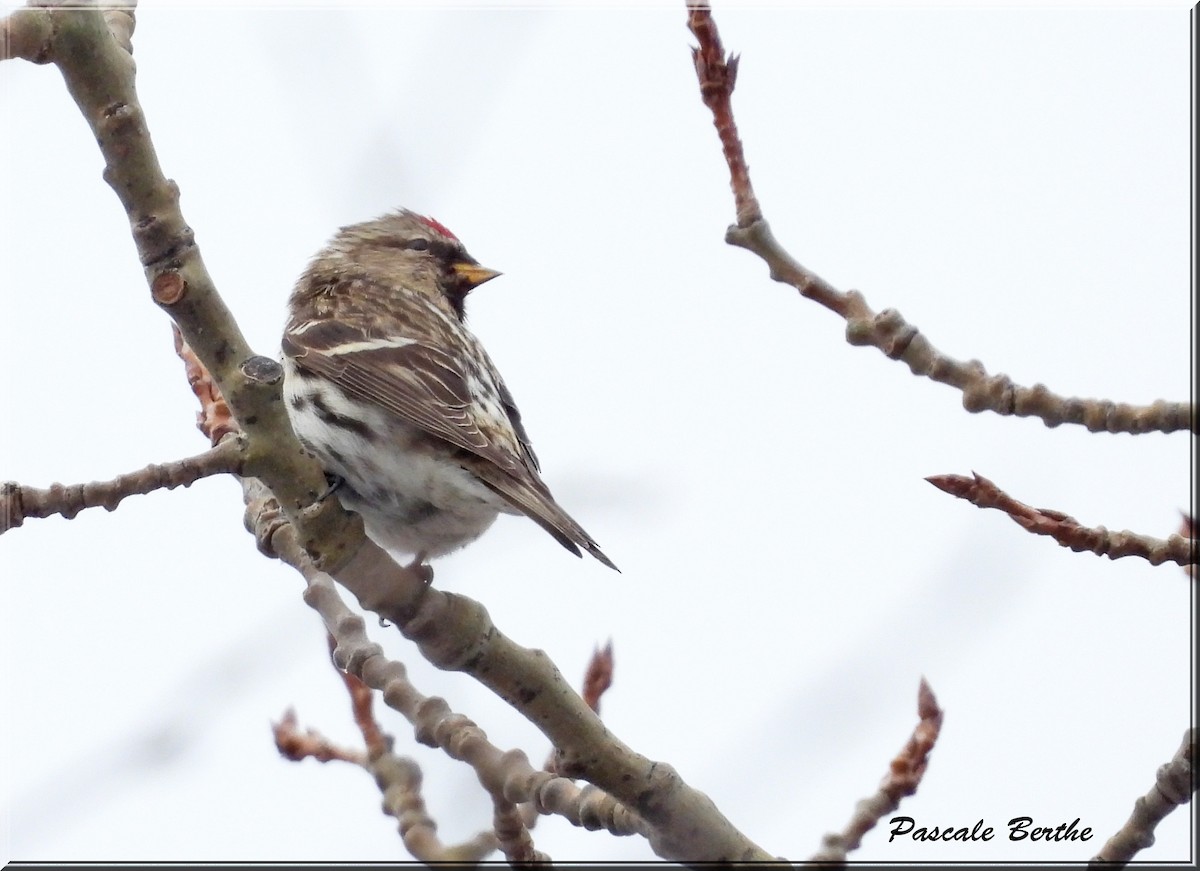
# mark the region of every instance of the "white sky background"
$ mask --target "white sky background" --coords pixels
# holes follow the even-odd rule
[[[1117,436],[962,410],[960,394],[845,340],[842,320],[768,279],[763,263],[722,241],[734,213],[725,164],[691,67],[683,2],[646,8],[187,10],[149,2],[134,33],[139,90],[160,157],[222,294],[258,353],[277,354],[286,295],[306,262],[336,228],[405,205],[446,222],[481,262],[506,273],[470,299],[470,318],[517,397],[553,491],[625,572],[572,558],[529,520],[505,517],[472,548],[436,563],[436,584],[479,599],[511,638],[546,650],[576,683],[595,644],[614,639],[617,683],[602,702],[605,723],[639,752],[668,762],[768,852],[803,860],[873,791],[916,722],[916,688],[926,675],[947,715],[922,788],[897,811],[927,826],[990,824],[1000,834],[988,844],[917,844],[871,831],[854,860],[1087,860],[1124,821],[1192,720],[1192,586],[1178,568],[1075,554],[932,488],[925,475],[979,471],[1025,502],[1064,510],[1086,523],[1168,536],[1192,501],[1190,435]],[[799,260],[841,288],[860,288],[876,310],[895,306],[943,351],[1064,394],[1138,403],[1191,397],[1188,11],[1181,3],[1161,8],[716,8],[726,47],[743,55],[735,108],[756,188],[776,235]],[[408,857],[368,775],[347,765],[283,762],[268,724],[294,705],[303,724],[349,744],[358,738],[316,614],[302,604],[300,576],[256,553],[233,481],[210,480],[76,517],[30,521],[1,542],[7,857],[24,860],[394,860]],[[151,303],[119,203],[101,179],[102,158],[55,68],[0,64],[0,294],[2,299],[0,477],[38,486],[96,480],[205,449],[165,316]],[[495,743],[544,759],[546,739],[472,679],[429,668],[397,631],[370,624],[371,636],[408,665],[418,687],[478,721]],[[380,706],[381,722],[425,770],[425,797],[446,841],[488,825],[489,805],[469,769],[415,743],[403,719]],[[555,860],[653,858],[648,846],[543,818],[533,837]],[[1079,820],[1097,834],[1090,842],[1041,845],[1005,841],[1005,822],[1025,814],[1044,826]],[[1169,816],[1140,860],[1183,861],[1195,856],[1191,809]]]

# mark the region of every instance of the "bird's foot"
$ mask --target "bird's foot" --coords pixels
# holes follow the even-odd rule
[[[316,500],[318,503],[322,503],[344,485],[345,479],[339,476],[325,473],[327,488]]]
[[[433,578],[433,569],[426,561],[426,553],[422,551],[416,554],[413,559],[406,568],[416,574],[425,585],[427,587],[431,585]]]

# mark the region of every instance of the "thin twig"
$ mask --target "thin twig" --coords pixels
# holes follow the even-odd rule
[[[892,761],[889,772],[874,795],[859,802],[850,821],[841,832],[826,834],[821,850],[809,860],[838,865],[844,864],[848,853],[858,848],[865,833],[878,824],[879,820],[896,809],[902,799],[915,793],[927,768],[929,756],[938,738],[943,719],[943,712],[927,682],[922,677],[918,693],[918,707],[919,721],[911,737],[897,757]]]
[[[893,308],[876,313],[857,290],[842,292],[794,259],[773,236],[752,188],[742,146],[733,119],[731,100],[737,71],[737,58],[727,60],[707,2],[696,0],[688,3],[689,26],[700,44],[694,53],[702,98],[712,113],[731,176],[737,222],[726,231],[726,243],[750,250],[768,264],[771,279],[794,287],[802,294],[846,319],[846,340],[853,345],[876,347],[891,359],[903,361],[914,374],[960,389],[964,408],[973,413],[988,411],[1007,416],[1038,417],[1050,428],[1065,423],[1082,425],[1092,432],[1127,433],[1198,431],[1193,404],[1160,400],[1145,406],[1060,396],[1038,383],[1032,387],[1016,386],[1006,374],[990,375],[979,360],[959,361],[938,350],[915,326],[909,323]]]
[[[223,474],[240,474],[246,458],[246,445],[243,439],[232,438],[198,455],[161,464],[151,464],[138,471],[122,474],[111,480],[69,485],[55,483],[45,490],[12,482],[0,483],[0,534],[22,525],[26,518],[43,518],[56,515],[71,519],[84,509],[102,507],[111,512],[126,498],[133,495],[144,495],[160,489],[173,489],[180,486],[186,487],[203,478]]]
[[[352,763],[370,772],[383,796],[384,811],[396,819],[402,840],[414,858],[425,863],[478,863],[497,849],[497,838],[492,832],[484,832],[460,844],[444,844],[436,835],[437,825],[428,813],[421,791],[422,774],[415,760],[392,753],[393,738],[384,732],[374,717],[372,691],[356,677],[338,668],[333,658],[336,640],[329,636],[331,661],[350,697],[353,716],[365,743],[365,750],[352,750],[338,746],[315,730],[299,731],[295,711],[289,709],[280,722],[273,725],[276,747],[283,756],[292,761],[314,758],[321,762],[340,761]]]
[[[1077,552],[1086,551],[1115,560],[1123,557],[1134,556],[1143,558],[1155,566],[1169,561],[1184,566],[1196,564],[1197,558],[1197,541],[1175,533],[1165,540],[1129,531],[1112,532],[1102,526],[1086,527],[1065,513],[1051,509],[1037,509],[1016,500],[988,479],[973,472],[973,477],[957,475],[939,475],[926,478],[928,482],[947,493],[966,500],[981,508],[994,508],[1005,512],[1017,523],[1029,532],[1052,537],[1061,545]]]
[[[603,648],[595,647],[584,676],[581,695],[585,703],[599,716],[600,710],[600,702],[603,695],[612,686],[615,663],[611,638]]]
[[[731,188],[734,193],[738,226],[745,227],[762,220],[762,212],[750,180],[748,167],[732,110],[731,98],[736,82],[739,59],[736,55],[726,56],[708,2],[688,2],[688,27],[699,41],[699,46],[691,51],[700,86],[702,100],[712,113],[714,122],[731,175]]]
[[[1197,771],[1200,755],[1197,746],[1196,729],[1192,728],[1185,733],[1181,744],[1171,760],[1159,768],[1155,784],[1146,795],[1136,799],[1132,814],[1119,831],[1112,836],[1088,865],[1093,869],[1120,867],[1131,860],[1140,851],[1154,845],[1154,830],[1159,822],[1178,807],[1189,802],[1197,789],[1198,782]]]
[[[423,778],[419,766],[410,758],[387,752],[370,761],[369,767],[383,795],[384,811],[395,818],[403,843],[413,857],[425,863],[479,863],[497,849],[497,840],[491,832],[482,832],[458,844],[444,844],[437,835],[437,825],[428,813],[421,790]]]
[[[312,728],[300,732],[297,716],[294,709],[288,708],[279,722],[271,724],[276,746],[281,755],[291,761],[301,761],[307,758],[313,758],[320,762],[341,761],[364,767],[367,763],[366,754],[361,751],[352,750],[338,746]]]
[[[393,738],[383,731],[374,714],[372,690],[356,676],[337,667],[334,655],[337,643],[336,639],[328,633],[327,638],[331,663],[342,680],[350,698],[353,718],[361,733],[368,756],[372,758],[390,751],[393,744]]]

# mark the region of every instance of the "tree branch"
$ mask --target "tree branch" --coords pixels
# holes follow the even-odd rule
[[[738,226],[747,226],[763,219],[762,212],[750,180],[748,167],[732,110],[730,97],[735,86],[739,58],[731,54],[727,57],[709,7],[703,2],[689,2],[689,29],[698,37],[699,47],[692,49],[693,60],[700,84],[701,98],[713,115],[714,123],[731,176],[731,188],[734,194]]]
[[[549,858],[535,850],[529,832],[520,820],[513,821],[515,806],[501,795],[491,793],[494,809],[493,830],[482,832],[458,845],[443,845],[435,838],[436,826],[428,815],[420,791],[422,776],[416,761],[392,753],[393,739],[382,730],[373,714],[373,694],[371,688],[356,676],[337,667],[336,656],[337,640],[329,634],[331,659],[350,695],[354,717],[367,747],[367,768],[373,773],[384,796],[385,808],[398,819],[402,837],[415,858],[426,862],[481,861],[498,848],[511,864],[542,864]]]
[[[544,652],[517,646],[494,626],[482,604],[434,589],[415,572],[400,566],[368,539],[332,576],[355,595],[361,606],[387,619],[418,646],[423,656],[439,668],[467,672],[498,694],[544,733],[558,752],[559,773],[588,780],[601,790],[574,792],[574,785],[560,778],[529,789],[530,773],[544,779],[553,775],[533,770],[524,755],[505,754],[526,785],[518,788],[511,773],[503,781],[503,794],[517,802],[530,801],[589,828],[606,828],[616,834],[643,833],[660,856],[673,859],[773,858],[738,831],[703,794],[686,785],[670,765],[654,762],[632,751],[605,728],[594,711],[570,687]],[[363,635],[362,621],[337,600],[330,615],[320,609],[334,589],[327,575],[311,560],[273,498],[253,478],[242,481],[247,494],[246,526],[254,533],[261,552],[294,565],[310,581],[306,601],[321,612],[330,633],[339,639],[339,665],[383,692],[385,701],[415,723],[424,698],[407,683],[401,663],[387,663]],[[195,393],[213,404],[220,392],[216,385],[205,385],[203,367],[190,378]],[[420,716],[451,718],[443,700],[431,699]],[[352,615],[357,624],[350,636],[355,644],[345,649],[337,625]],[[612,798],[636,811],[646,823],[620,816]],[[436,733],[434,726],[426,722],[417,735]],[[494,754],[488,753],[487,765],[496,762]]]
[[[478,863],[497,849],[497,838],[492,832],[483,832],[460,844],[446,845],[436,836],[437,824],[428,814],[421,792],[422,774],[415,760],[392,753],[393,740],[380,727],[373,714],[373,694],[369,687],[353,675],[342,670],[332,662],[350,697],[353,715],[364,741],[366,752],[338,747],[314,730],[299,731],[294,710],[287,711],[282,721],[273,725],[276,746],[285,758],[296,762],[310,757],[322,762],[337,760],[356,764],[371,773],[383,796],[384,811],[396,819],[402,840],[413,858],[426,863],[447,862]],[[329,636],[331,659],[337,641]]]
[[[1159,768],[1155,784],[1146,795],[1137,799],[1130,817],[1117,833],[1112,836],[1089,864],[1091,869],[1108,868],[1127,863],[1141,850],[1151,846],[1155,843],[1154,829],[1161,820],[1178,807],[1189,802],[1197,789],[1197,768],[1200,761],[1200,752],[1197,748],[1196,731],[1193,727],[1185,733],[1181,744],[1171,761]]]
[[[70,520],[84,509],[102,507],[111,512],[128,496],[147,494],[156,490],[189,486],[199,479],[221,474],[240,474],[246,457],[246,445],[243,438],[229,439],[199,455],[162,464],[151,464],[139,471],[123,474],[109,481],[100,481],[65,486],[57,483],[44,490],[11,482],[0,483],[0,534],[19,526],[29,517],[43,518],[58,514]]]
[[[822,849],[809,861],[835,864],[835,868],[844,865],[848,853],[858,848],[865,833],[874,827],[883,816],[894,811],[902,799],[915,793],[927,768],[929,756],[939,736],[944,714],[926,680],[922,677],[918,692],[919,721],[911,737],[897,757],[892,761],[889,772],[874,795],[859,802],[851,819],[842,832],[827,834],[823,840]]]
[[[366,685],[382,693],[385,704],[402,714],[413,725],[418,742],[443,749],[449,756],[471,764],[486,789],[514,803],[532,801],[541,812],[560,814],[576,825],[591,829],[603,828],[617,835],[648,834],[649,826],[612,798],[591,786],[580,789],[565,778],[534,769],[522,751],[503,751],[488,742],[482,730],[467,718],[451,711],[442,698],[424,696],[413,686],[402,663],[386,659],[380,647],[367,638],[364,620],[345,605],[328,575],[318,569],[297,542],[292,528],[280,515],[277,506],[261,486],[248,481],[247,525],[253,527],[258,541],[269,541],[271,553],[299,570],[308,584],[304,600],[320,614],[329,632],[336,639],[335,660],[339,667],[360,678]],[[527,707],[516,706],[528,718]]]
[[[983,476],[973,473],[973,478],[957,475],[939,475],[926,478],[928,482],[947,493],[971,502],[981,508],[994,508],[1005,512],[1017,523],[1029,532],[1052,537],[1061,545],[1077,552],[1086,551],[1115,560],[1123,557],[1138,556],[1155,565],[1170,561],[1183,566],[1194,565],[1197,561],[1197,541],[1175,533],[1165,540],[1128,531],[1112,532],[1102,526],[1089,528],[1062,512],[1051,509],[1037,509],[1016,500]]]
[[[846,339],[851,345],[874,346],[890,358],[906,363],[914,374],[960,389],[965,409],[973,413],[989,411],[1005,416],[1038,417],[1050,428],[1065,423],[1084,425],[1091,432],[1129,433],[1198,431],[1193,404],[1159,400],[1145,407],[1106,400],[1062,397],[1039,384],[1032,387],[1016,386],[1006,374],[989,375],[980,361],[961,362],[943,353],[893,308],[876,313],[857,290],[843,293],[795,260],[775,239],[761,211],[751,185],[742,146],[733,121],[731,99],[736,79],[737,58],[727,60],[707,0],[689,0],[689,27],[700,43],[694,54],[702,96],[714,119],[730,171],[738,222],[726,230],[726,242],[757,254],[769,267],[771,279],[793,286],[804,296],[817,302],[847,320]]]
[[[25,8],[4,20],[9,55],[55,64],[97,141],[106,164],[103,176],[122,202],[153,300],[172,317],[186,343],[202,362],[247,439],[245,474],[260,477],[273,491],[307,547],[322,565],[333,566],[346,561],[363,539],[361,520],[345,511],[335,499],[317,500],[327,487],[320,465],[302,450],[292,432],[280,399],[281,367],[273,360],[253,354],[213,283],[179,205],[179,189],[162,172],[136,92],[134,66],[128,41],[132,28],[131,9]]]
[[[371,760],[368,766],[382,794],[384,811],[395,818],[404,844],[414,858],[427,863],[479,863],[496,850],[498,841],[492,832],[482,832],[458,844],[445,844],[437,837],[437,824],[428,814],[421,791],[423,778],[419,766],[411,758],[400,756],[389,751]]]

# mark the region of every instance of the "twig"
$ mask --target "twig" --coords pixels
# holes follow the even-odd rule
[[[382,792],[384,811],[395,818],[404,844],[414,858],[427,863],[478,863],[496,850],[497,842],[492,832],[484,832],[458,844],[445,844],[437,837],[437,824],[428,814],[421,791],[422,775],[419,767],[414,760],[388,751],[369,762],[369,768]]]
[[[1119,867],[1130,861],[1139,851],[1154,845],[1154,830],[1158,823],[1176,808],[1189,802],[1198,788],[1197,769],[1200,758],[1198,753],[1196,730],[1192,727],[1184,735],[1181,745],[1171,760],[1159,768],[1155,784],[1146,795],[1136,799],[1132,814],[1119,831],[1110,838],[1088,866],[1093,869]]]
[[[188,487],[197,480],[221,474],[240,474],[246,457],[246,445],[242,439],[227,440],[199,455],[161,464],[151,464],[138,471],[120,475],[111,480],[71,485],[53,484],[45,490],[12,482],[0,483],[0,534],[22,525],[27,518],[42,518],[58,514],[70,520],[84,509],[102,507],[111,512],[128,496],[148,494],[160,489],[173,489],[180,486]]]
[[[742,145],[732,111],[731,98],[736,82],[739,58],[733,54],[727,57],[709,7],[706,0],[688,3],[689,16],[688,26],[699,42],[699,47],[692,49],[693,60],[699,81],[702,100],[712,113],[714,122],[731,176],[731,188],[734,193],[738,226],[745,227],[762,220],[763,215],[751,183]]]
[[[689,2],[689,26],[700,44],[694,53],[702,97],[712,113],[730,171],[738,222],[726,230],[726,243],[750,250],[768,264],[771,279],[793,286],[802,294],[846,319],[846,339],[851,345],[874,346],[891,359],[903,361],[914,374],[960,389],[964,408],[973,413],[988,411],[1007,416],[1038,417],[1050,428],[1065,423],[1082,425],[1092,432],[1129,433],[1198,431],[1193,404],[1160,400],[1144,407],[1100,399],[1066,398],[1040,385],[1021,387],[1004,374],[989,375],[980,361],[961,362],[939,351],[919,330],[892,308],[876,313],[858,291],[841,292],[793,258],[774,237],[759,208],[733,118],[731,99],[737,72],[737,58],[727,60],[707,2]]]
[[[612,686],[614,669],[613,643],[610,639],[603,648],[595,648],[584,676],[582,692],[582,699],[598,716],[600,712],[600,702],[603,695]]]
[[[393,742],[391,736],[384,732],[374,715],[373,706],[373,692],[358,677],[338,667],[334,655],[337,643],[333,635],[327,634],[331,662],[343,682],[351,701],[353,718],[362,735],[368,756],[373,758],[383,753],[390,752]]]
[[[1164,540],[1128,531],[1112,532],[1102,526],[1089,528],[1062,512],[1051,509],[1037,509],[1018,501],[1000,489],[990,480],[973,472],[973,477],[954,475],[939,475],[926,478],[928,482],[947,493],[969,501],[981,508],[994,508],[1005,512],[1017,523],[1029,532],[1052,537],[1061,545],[1077,552],[1087,551],[1115,560],[1123,557],[1138,556],[1155,565],[1170,561],[1183,566],[1194,565],[1197,560],[1197,541],[1175,533]]]
[[[185,373],[188,383],[201,406],[201,410],[197,414],[197,428],[208,437],[213,444],[218,443],[228,433],[241,431],[229,407],[205,367],[184,339],[177,325],[173,323],[172,330],[175,352],[185,364]]]
[[[876,825],[883,816],[894,811],[902,799],[915,793],[927,768],[929,755],[938,738],[944,716],[928,683],[922,677],[918,693],[918,705],[919,721],[906,745],[892,763],[876,794],[859,802],[851,819],[842,832],[827,834],[823,840],[822,849],[809,860],[838,865],[845,863],[848,853],[859,847],[864,834]]]
[[[423,777],[416,761],[393,753],[393,738],[382,730],[373,712],[374,695],[370,687],[355,675],[338,667],[336,659],[337,639],[330,633],[328,637],[331,661],[342,680],[350,697],[354,720],[360,731],[367,751],[364,765],[373,775],[383,795],[385,811],[396,818],[402,839],[413,857],[424,862],[480,862],[498,848],[511,847],[498,832],[484,831],[459,844],[444,844],[436,835],[437,825],[428,812],[421,791]]]
[[[540,812],[560,814],[576,825],[592,829],[603,828],[615,834],[647,834],[648,826],[621,804],[593,787],[578,788],[570,780],[534,769],[521,751],[503,751],[488,742],[484,733],[467,718],[450,710],[443,699],[425,696],[413,686],[402,663],[386,659],[380,647],[367,638],[364,620],[345,605],[330,577],[316,568],[296,541],[292,527],[281,519],[261,486],[248,481],[248,524],[258,527],[256,538],[270,540],[271,553],[299,570],[308,583],[304,600],[320,614],[328,631],[338,640],[334,656],[339,667],[361,678],[366,685],[382,693],[383,702],[412,722],[418,742],[438,748],[471,765],[488,791],[494,789],[514,802],[534,801]]]
[[[349,694],[354,718],[366,745],[365,751],[351,750],[337,746],[312,728],[300,733],[294,710],[289,709],[280,722],[273,725],[276,746],[282,756],[292,761],[314,758],[321,762],[342,761],[357,765],[372,774],[383,796],[384,811],[396,818],[402,841],[415,859],[427,863],[450,862],[478,863],[495,851],[498,839],[490,832],[484,832],[458,845],[444,845],[436,834],[437,825],[428,813],[421,793],[422,775],[415,761],[392,753],[392,738],[381,729],[373,714],[372,691],[355,676],[339,669],[332,658],[337,641],[328,635],[332,662]]]
[[[323,763],[331,761],[342,761],[365,767],[367,763],[366,755],[361,751],[350,750],[338,746],[315,730],[310,728],[304,732],[300,731],[296,714],[294,709],[289,708],[278,723],[271,724],[276,746],[280,754],[291,761],[301,761],[306,758],[313,758]]]
[[[531,829],[527,824],[521,812],[522,806],[509,800],[502,795],[491,791],[489,794],[493,803],[493,831],[496,837],[498,847],[510,865],[517,867],[547,866],[552,863],[549,856],[536,848],[532,839]]]

